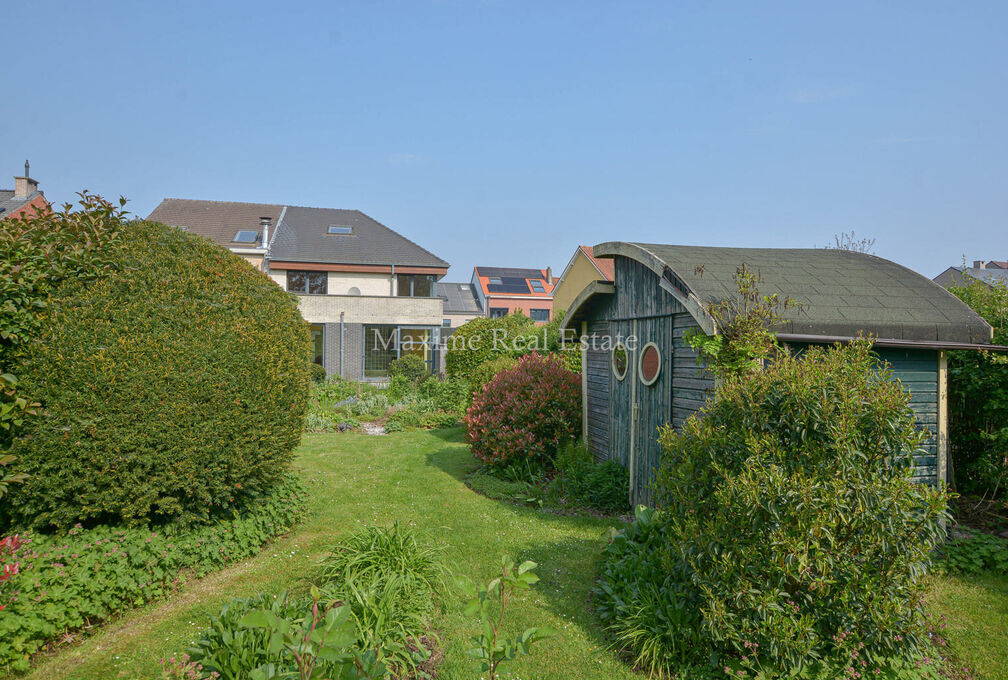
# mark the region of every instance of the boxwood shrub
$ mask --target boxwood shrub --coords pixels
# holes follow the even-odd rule
[[[41,403],[46,417],[33,420],[11,450],[29,480],[9,494],[7,521],[17,527],[68,528],[75,523],[140,525],[150,520],[203,520],[239,501],[243,495],[263,492],[284,475],[302,431],[309,385],[309,333],[293,298],[239,257],[205,239],[168,226],[147,222],[126,222],[120,238],[106,245],[103,255],[114,264],[86,282],[71,277],[58,282],[41,310],[38,335],[14,356],[22,394]]]
[[[13,594],[0,615],[0,670],[26,671],[32,655],[62,635],[106,619],[117,612],[171,594],[188,572],[198,577],[256,554],[266,541],[291,529],[303,506],[305,492],[295,478],[289,476],[273,487],[270,493],[250,500],[248,510],[197,528],[184,529],[177,527],[74,527],[67,532],[50,535],[28,534],[28,542],[16,555],[21,570],[5,584],[4,592]]]

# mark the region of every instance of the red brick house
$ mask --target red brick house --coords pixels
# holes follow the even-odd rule
[[[15,176],[15,190],[0,189],[0,219],[15,217],[33,210],[42,210],[49,205],[42,192],[38,190],[38,182],[30,177],[28,161],[25,161],[25,176]]]
[[[486,317],[502,317],[515,311],[520,311],[537,323],[545,323],[551,320],[553,305],[553,289],[556,283],[550,268],[540,269],[508,268],[476,266],[474,270],[471,283]]]

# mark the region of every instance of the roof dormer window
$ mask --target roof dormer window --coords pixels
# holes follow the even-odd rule
[[[249,230],[239,230],[233,239],[233,242],[242,243],[254,243],[257,241],[258,233],[257,231]]]
[[[327,234],[344,235],[348,235],[352,234],[352,229],[350,226],[338,225],[329,225],[327,229]]]

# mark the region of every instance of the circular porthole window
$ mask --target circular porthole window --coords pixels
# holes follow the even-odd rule
[[[661,354],[656,344],[652,342],[646,344],[641,350],[638,368],[638,374],[642,383],[646,385],[651,385],[658,379],[661,369]]]
[[[618,380],[623,380],[626,376],[628,368],[629,358],[628,353],[625,347],[622,343],[617,343],[612,350],[611,358],[612,372]]]

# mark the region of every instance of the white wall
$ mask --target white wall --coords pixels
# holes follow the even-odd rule
[[[392,289],[391,285],[392,277],[388,274],[336,272],[327,272],[328,276],[327,286],[328,294],[333,295],[348,295],[351,288],[356,287],[361,295],[368,296],[390,296]],[[269,275],[277,284],[286,290],[286,270],[271,270]]]

